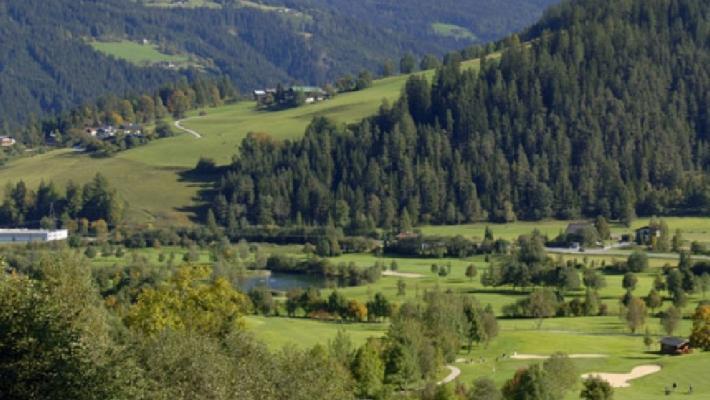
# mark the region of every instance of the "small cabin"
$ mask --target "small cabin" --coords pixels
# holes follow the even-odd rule
[[[660,351],[664,354],[674,355],[687,354],[691,352],[690,344],[688,340],[683,338],[675,337],[663,337],[660,342],[661,347]]]

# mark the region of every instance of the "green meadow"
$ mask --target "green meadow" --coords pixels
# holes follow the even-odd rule
[[[477,38],[471,31],[464,27],[458,25],[445,23],[432,23],[431,26],[434,31],[437,35],[448,37],[452,37],[456,39],[473,41],[477,39]]]
[[[111,56],[128,61],[134,64],[142,66],[154,64],[160,62],[172,62],[176,64],[183,64],[189,62],[189,57],[182,55],[171,55],[160,52],[156,45],[148,44],[143,44],[125,40],[120,41],[113,41],[109,42],[99,41],[91,41],[91,46],[98,51]]]
[[[554,220],[545,220],[543,221],[517,221],[513,223],[481,223],[453,225],[426,226],[420,227],[422,233],[429,235],[454,236],[459,235],[474,239],[482,239],[486,225],[492,229],[496,237],[500,237],[509,240],[514,239],[523,234],[527,234],[536,229],[548,237],[553,238],[565,230],[570,221]],[[688,242],[695,241],[710,243],[710,220],[706,217],[663,217],[671,232],[680,229],[684,240]],[[635,230],[649,223],[649,218],[643,218],[635,219],[629,228],[619,223],[611,223],[610,226],[612,234],[631,233]]]

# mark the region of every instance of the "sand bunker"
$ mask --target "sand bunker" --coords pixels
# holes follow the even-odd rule
[[[446,368],[450,370],[450,374],[442,380],[438,382],[437,381],[437,385],[441,385],[449,383],[456,379],[461,373],[460,369],[456,367],[451,365],[447,365]]]
[[[547,359],[551,356],[546,355],[530,354],[525,354],[513,353],[510,357],[511,359],[522,360],[542,360]],[[604,358],[608,355],[600,354],[569,354],[568,357],[571,358],[581,359],[594,358]]]
[[[383,277],[384,276],[388,276],[406,278],[421,278],[423,275],[415,273],[409,273],[387,270],[382,272]]]
[[[658,372],[662,369],[659,365],[642,365],[633,368],[630,373],[625,374],[621,373],[602,373],[594,372],[581,375],[585,379],[592,376],[598,377],[608,382],[612,387],[619,388],[629,387],[630,385],[629,381]]]

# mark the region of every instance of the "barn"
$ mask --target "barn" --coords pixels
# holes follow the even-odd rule
[[[660,351],[664,354],[676,355],[683,354],[688,354],[691,350],[689,342],[687,339],[676,337],[665,337],[660,340],[661,347]]]

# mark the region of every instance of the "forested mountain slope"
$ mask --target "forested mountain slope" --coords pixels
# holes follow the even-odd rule
[[[424,0],[363,0],[359,1],[341,0],[285,0],[285,4],[296,4],[300,3],[327,6],[334,12],[352,16],[361,21],[369,21],[377,26],[428,42],[438,43],[443,46],[452,48],[461,47],[467,42],[432,28],[434,24],[454,25],[470,31],[479,41],[488,42],[497,40],[530,24],[538,19],[545,8],[559,2],[554,0],[499,0],[495,1],[483,0],[440,0],[436,1]]]
[[[385,24],[383,20],[368,17],[368,12],[353,14],[315,2],[298,1],[284,9],[282,3],[265,4],[232,0],[211,2],[219,8],[146,7],[132,0],[11,0],[0,3],[0,129],[8,131],[27,121],[31,115],[42,116],[64,111],[108,93],[120,95],[146,92],[166,82],[175,82],[177,75],[192,75],[194,71],[138,66],[94,51],[90,45],[94,41],[122,41],[130,43],[149,43],[167,51],[195,59],[199,69],[208,74],[228,76],[243,90],[281,83],[297,82],[319,84],[366,68],[377,72],[385,59],[397,57],[406,52],[423,53],[439,53],[463,47],[472,41],[428,34],[428,40],[397,25]],[[508,31],[519,28],[530,21],[541,11],[541,7],[528,6],[513,19],[511,9],[499,11],[490,9],[476,14],[484,18],[489,12],[506,22],[496,23],[491,32]],[[430,31],[430,23],[449,21],[433,15],[421,28],[422,32]],[[475,31],[482,37],[494,37],[480,33],[489,29],[484,27]],[[512,5],[518,2],[528,4],[531,0],[510,0]]]
[[[213,207],[216,217],[229,226],[242,217],[255,224],[306,222],[355,228],[407,226],[419,223],[454,223],[486,219],[497,221],[603,215],[628,221],[635,214],[709,213],[710,207],[710,3],[702,0],[576,0],[555,8],[524,35],[531,45],[522,45],[514,35],[500,62],[485,62],[480,73],[460,70],[454,62],[440,70],[431,86],[425,79],[410,79],[404,97],[392,107],[384,106],[378,115],[348,129],[318,118],[310,127],[303,140],[280,143],[262,135],[252,135],[244,141],[239,156],[219,185]]]

